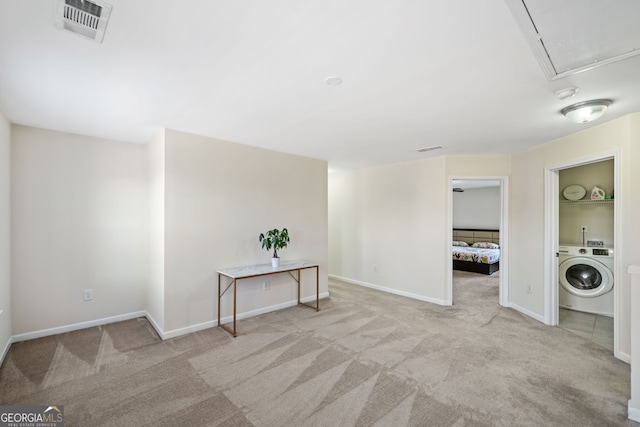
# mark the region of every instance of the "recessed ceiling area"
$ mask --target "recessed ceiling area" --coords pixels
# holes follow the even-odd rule
[[[162,127],[328,161],[333,171],[348,170],[450,155],[503,155],[517,152],[640,110],[640,55],[634,55],[577,73],[548,78],[529,45],[513,7],[519,0],[488,2],[462,0],[457,2],[294,0],[191,0],[188,7],[173,0],[108,0],[112,12],[101,44],[55,28],[58,0],[7,0],[0,2],[0,107],[11,123],[113,140],[144,143],[153,139]],[[555,66],[562,68],[580,66],[595,45],[609,57],[629,48],[626,42],[638,39],[638,28],[628,22],[639,15],[634,2],[594,0],[576,1],[526,0],[526,5],[541,28],[546,45],[557,40],[571,47]],[[571,122],[560,113],[564,107],[597,98],[614,101],[599,120],[584,124]],[[555,93],[569,87],[580,88],[573,97],[561,100]],[[432,146],[443,149],[421,151]],[[613,33],[609,24],[619,25]]]
[[[640,52],[640,2],[636,0],[605,0],[593,1],[571,0],[514,0],[509,2],[530,44],[549,78],[553,79],[582,71],[636,55]]]

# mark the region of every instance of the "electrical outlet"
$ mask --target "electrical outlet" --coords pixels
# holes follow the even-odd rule
[[[85,289],[83,293],[83,300],[85,301],[89,301],[93,299],[93,290],[91,289]]]
[[[269,281],[265,281],[264,280],[262,288],[264,292],[265,291],[266,291],[270,289],[270,283]]]
[[[581,225],[580,228],[581,233],[585,233],[589,230],[588,229],[587,225]]]

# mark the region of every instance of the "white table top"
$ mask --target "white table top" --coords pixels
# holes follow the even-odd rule
[[[220,269],[217,273],[235,279],[245,278],[290,271],[308,268],[318,267],[318,263],[305,260],[294,260],[292,261],[281,261],[278,268],[273,268],[271,264],[263,264],[246,266]]]

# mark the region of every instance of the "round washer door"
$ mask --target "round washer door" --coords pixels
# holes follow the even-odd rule
[[[613,287],[613,275],[609,268],[593,258],[581,257],[573,257],[565,260],[559,266],[559,277],[561,286],[568,292],[574,295],[585,297],[596,297],[604,294],[610,291]]]

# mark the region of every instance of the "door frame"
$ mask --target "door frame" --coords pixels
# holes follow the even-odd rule
[[[544,173],[544,192],[545,196],[544,217],[544,275],[545,279],[544,290],[544,323],[553,326],[557,326],[559,321],[559,292],[558,263],[557,258],[559,242],[559,202],[560,198],[559,179],[559,171],[570,168],[612,159],[614,163],[614,189],[621,189],[620,150],[614,150],[587,157],[572,160],[556,164],[545,168]],[[613,290],[614,296],[614,356],[624,361],[628,358],[620,352],[620,323],[619,308],[621,303],[619,287],[615,285],[616,277],[621,277],[619,257],[615,255],[618,242],[622,241],[620,232],[621,216],[620,202],[619,198],[614,198],[614,286]]]
[[[499,181],[500,185],[500,222],[499,226],[500,232],[500,266],[499,289],[499,304],[502,306],[508,306],[509,302],[508,282],[509,258],[508,246],[509,206],[509,176],[505,175],[492,176],[478,175],[450,175],[448,181],[448,216],[447,220],[448,236],[446,251],[447,255],[446,272],[445,276],[447,279],[445,301],[446,305],[453,305],[453,271],[450,252],[453,239],[453,180],[490,180]]]

